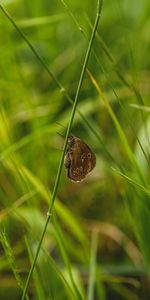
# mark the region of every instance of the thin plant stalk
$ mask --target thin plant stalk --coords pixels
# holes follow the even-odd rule
[[[100,1],[98,0],[96,17],[91,36],[88,47],[86,53],[79,81],[76,93],[75,98],[72,109],[70,119],[68,126],[64,143],[64,146],[59,165],[57,173],[51,201],[48,211],[46,220],[45,224],[36,252],[35,256],[33,260],[32,265],[27,278],[22,296],[21,300],[24,300],[32,275],[33,271],[35,267],[36,263],[42,244],[47,228],[49,222],[51,218],[53,210],[55,200],[59,184],[63,165],[65,153],[66,151],[68,139],[72,126],[77,106],[79,97],[79,95],[87,65],[91,51],[96,32],[98,25],[100,17],[103,1],[103,0]]]
[[[29,40],[24,33],[18,26],[12,17],[2,5],[0,3],[0,8],[5,15],[11,23],[21,37],[27,44],[30,49],[42,66],[46,71],[50,77],[51,78],[54,80],[61,93],[63,93],[66,98],[70,104],[71,103],[73,106],[73,101],[72,99],[67,92],[65,88],[57,78],[52,70],[49,69],[46,63],[42,57],[37,51]],[[104,146],[104,142],[102,140],[100,136],[96,131],[95,129],[90,123],[87,119],[77,108],[76,110],[85,123],[89,128],[101,144]],[[106,148],[106,145],[105,147],[106,151],[109,157],[113,160],[112,156]],[[103,0],[100,1],[103,2]]]

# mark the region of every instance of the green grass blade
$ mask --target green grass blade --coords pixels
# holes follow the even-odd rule
[[[22,300],[24,299],[29,285],[30,281],[36,262],[42,243],[49,222],[51,217],[55,200],[57,192],[61,174],[65,154],[67,146],[68,138],[70,133],[74,118],[78,101],[79,94],[82,83],[86,69],[86,68],[90,54],[92,47],[95,35],[99,21],[103,1],[100,2],[98,1],[97,13],[90,41],[87,50],[83,66],[80,77],[74,102],[70,118],[70,120],[67,131],[64,144],[64,148],[60,161],[57,174],[53,191],[51,203],[49,209],[49,213],[48,213],[44,229],[38,246],[37,251],[34,258],[33,263],[31,268],[27,279],[22,297]]]
[[[92,82],[99,94],[103,102],[115,125],[119,136],[126,151],[127,156],[136,171],[136,172],[139,176],[139,177],[142,182],[142,183],[146,185],[145,179],[142,174],[136,160],[133,152],[132,151],[127,139],[123,130],[116,116],[107,99],[101,90],[100,86],[98,84],[89,71],[87,71]]]
[[[18,33],[27,44],[35,56],[42,66],[46,71],[50,77],[51,78],[52,78],[61,92],[66,98],[71,105],[74,103],[70,96],[68,94],[65,88],[57,78],[53,72],[48,68],[46,63],[39,53],[36,50],[32,44],[28,39],[23,32],[18,26],[16,22],[14,20],[2,5],[0,3],[0,8],[11,23]],[[90,123],[86,117],[76,108],[76,110],[85,123],[95,136],[98,140],[98,141],[104,145],[104,143],[101,138],[100,136],[95,129]],[[30,138],[30,136],[28,140],[28,137],[25,137],[23,140],[18,142],[18,145],[11,146],[12,148],[8,149],[3,153],[1,154],[0,159],[2,159],[8,154],[12,151],[13,151],[17,150],[20,146],[24,145],[29,142]],[[111,156],[108,150],[107,149],[107,154],[108,152],[110,157]],[[32,140],[32,136],[31,134],[31,138]]]
[[[89,283],[88,287],[87,300],[94,300],[94,288],[95,284],[96,270],[96,260],[97,252],[98,242],[98,238],[97,233],[93,233],[92,237],[91,246],[91,257],[90,261],[89,278]]]
[[[130,184],[144,192],[146,195],[150,196],[150,189],[147,188],[136,181],[130,177],[123,173],[118,170],[117,170],[114,168],[111,169],[114,170],[116,174],[120,175],[122,177],[127,180]]]

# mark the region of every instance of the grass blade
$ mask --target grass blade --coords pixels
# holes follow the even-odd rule
[[[89,284],[88,289],[87,300],[93,300],[94,298],[94,287],[95,283],[96,267],[96,260],[97,252],[98,242],[98,238],[97,233],[93,233],[92,237],[91,248],[91,257],[89,273]]]
[[[51,218],[52,213],[55,200],[57,192],[61,174],[65,153],[67,147],[68,137],[70,133],[74,118],[78,101],[79,94],[82,84],[87,65],[91,51],[96,32],[100,17],[102,6],[103,1],[99,2],[98,0],[97,12],[95,22],[89,43],[86,53],[84,62],[80,77],[78,86],[73,106],[71,114],[70,120],[67,131],[64,144],[64,148],[60,161],[57,174],[53,191],[51,203],[49,208],[47,217],[41,238],[31,267],[24,289],[22,297],[22,300],[24,300],[31,278],[38,256],[42,243],[44,237],[47,229],[48,224]]]

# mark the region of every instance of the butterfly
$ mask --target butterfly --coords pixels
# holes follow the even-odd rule
[[[64,159],[64,164],[67,170],[67,175],[70,180],[74,182],[79,182],[83,180],[94,168],[96,164],[96,157],[95,155],[86,143],[84,142],[79,138],[72,134],[71,134],[68,139],[68,145],[66,153]]]

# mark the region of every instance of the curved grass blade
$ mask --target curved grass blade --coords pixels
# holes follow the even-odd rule
[[[97,10],[95,21],[88,47],[86,53],[83,66],[80,77],[78,85],[74,102],[67,131],[64,144],[64,148],[60,161],[57,174],[53,191],[52,196],[51,203],[49,207],[47,217],[43,231],[40,240],[31,268],[27,278],[22,297],[22,300],[24,300],[31,278],[41,247],[47,228],[47,227],[52,215],[54,204],[58,188],[61,174],[63,165],[64,158],[67,146],[68,138],[69,135],[71,130],[75,114],[78,102],[80,90],[81,88],[84,76],[91,51],[96,32],[98,25],[100,17],[103,1],[98,1]]]

